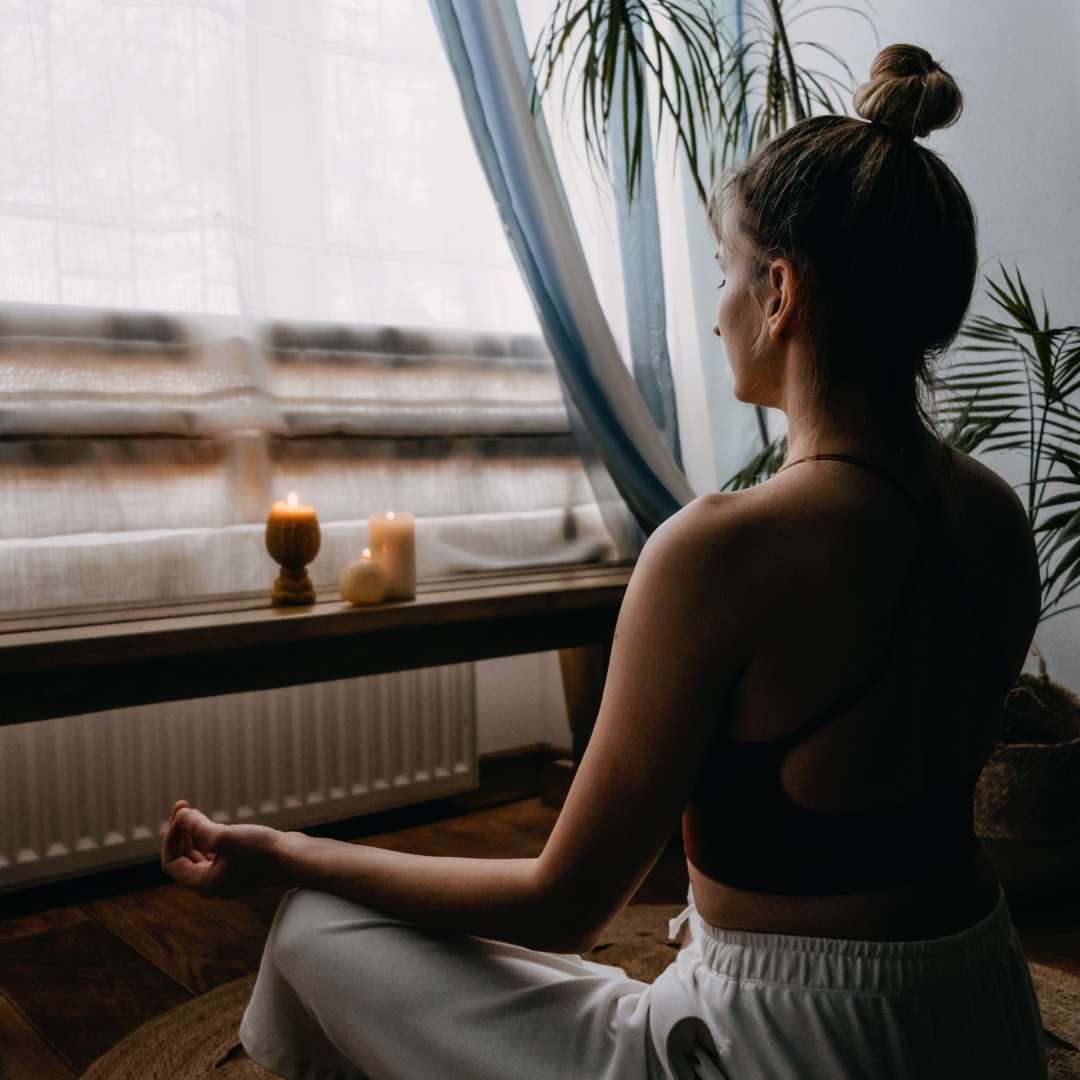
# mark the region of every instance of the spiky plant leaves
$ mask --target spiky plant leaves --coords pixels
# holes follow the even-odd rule
[[[782,466],[787,455],[787,437],[785,433],[776,439],[769,441],[759,453],[741,470],[729,479],[723,486],[722,490],[736,491],[755,486],[775,474]]]
[[[1080,326],[1052,327],[1045,299],[1038,312],[1018,269],[1012,275],[1001,266],[1001,281],[988,280],[987,293],[1006,318],[972,317],[962,330],[967,343],[939,385],[939,415],[946,425],[945,440],[963,452],[1019,451],[1027,457],[1027,478],[1020,486],[1035,536],[1043,587],[1042,618],[1075,608],[1061,605],[1080,585],[1080,404]]]
[[[620,99],[627,185],[631,198],[640,180],[644,139],[653,137],[644,127],[647,73],[653,76],[659,100],[658,134],[666,120],[674,124],[677,142],[687,155],[694,177],[699,179],[706,156],[699,144],[699,132],[716,130],[725,121],[730,102],[739,103],[738,66],[742,51],[708,1],[704,0],[558,0],[533,55],[533,65],[539,67],[536,95],[547,93],[562,62],[565,66],[564,102],[580,96],[581,128],[588,153],[606,168],[609,127],[615,100]],[[698,179],[699,193],[704,200],[706,191]]]
[[[582,134],[588,155],[606,170],[610,165],[607,147],[613,109],[622,118],[626,184],[631,199],[641,178],[644,139],[653,135],[644,129],[644,105],[650,75],[658,98],[657,136],[666,122],[674,125],[676,143],[684,151],[700,197],[704,201],[713,177],[741,153],[748,135],[752,146],[785,129],[792,120],[819,110],[838,112],[841,93],[854,83],[846,63],[832,49],[814,42],[789,43],[780,0],[762,0],[768,10],[746,9],[750,30],[740,38],[728,19],[718,15],[714,0],[558,0],[532,55],[537,72],[536,99],[549,92],[561,69],[564,104],[578,98]],[[794,53],[814,50],[840,67],[842,78],[796,63]]]

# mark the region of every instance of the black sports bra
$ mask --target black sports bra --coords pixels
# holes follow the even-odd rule
[[[980,845],[973,828],[973,798],[978,772],[958,777],[902,804],[841,813],[811,811],[793,801],[782,786],[781,769],[788,754],[861,701],[885,674],[904,626],[919,574],[931,549],[974,615],[987,647],[1001,673],[1004,696],[1012,684],[1010,669],[979,602],[934,534],[931,517],[902,484],[875,464],[844,455],[823,454],[794,461],[784,468],[814,460],[840,461],[868,470],[893,488],[911,509],[920,526],[920,540],[905,577],[884,650],[869,672],[833,705],[785,737],[767,742],[750,742],[717,736],[682,821],[686,855],[694,867],[720,883],[761,893],[796,896],[833,895],[889,889],[934,875],[974,854]]]

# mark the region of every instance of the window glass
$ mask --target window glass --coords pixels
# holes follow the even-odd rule
[[[536,322],[470,141],[456,88],[426,0],[197,0],[114,3],[97,0],[5,0],[0,6],[0,197],[0,300],[130,309],[237,314],[408,326],[537,332]]]

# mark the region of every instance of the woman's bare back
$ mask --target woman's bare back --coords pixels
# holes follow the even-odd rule
[[[785,792],[798,805],[822,813],[855,812],[910,802],[932,788],[980,770],[996,742],[1004,693],[1021,668],[1039,612],[1038,567],[1025,515],[1015,495],[996,475],[962,454],[943,455],[935,446],[930,468],[908,471],[885,462],[931,516],[925,530],[899,494],[867,470],[837,461],[807,461],[785,471],[758,490],[712,501],[717,520],[737,516],[748,553],[744,572],[757,582],[760,607],[752,653],[725,706],[720,728],[728,739],[764,743],[785,737],[834,705],[889,653],[884,673],[859,700],[785,757],[781,777]],[[695,872],[695,893],[707,920],[742,929],[779,929],[851,937],[912,937],[934,929],[923,916],[910,925],[913,893],[904,888],[831,902],[824,920],[822,898],[784,897],[763,904],[761,894],[732,889]],[[953,899],[969,894],[954,913],[937,903],[945,933],[956,920],[967,926],[969,909],[992,906],[997,894],[986,866],[977,859],[944,887]],[[898,637],[889,645],[890,628],[901,610]],[[931,540],[915,567],[923,533]]]

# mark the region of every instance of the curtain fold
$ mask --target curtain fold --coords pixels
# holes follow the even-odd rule
[[[614,483],[644,530],[651,531],[695,496],[661,435],[645,402],[624,364],[597,298],[582,251],[529,102],[527,91],[498,0],[429,0],[456,78],[470,131],[543,330],[568,393]]]
[[[636,188],[631,199],[626,171],[627,150],[624,132],[635,128],[636,115],[624,116],[622,95],[615,94],[609,126],[609,153],[613,176],[613,187],[618,208],[618,231],[632,363],[634,378],[662,440],[679,466],[683,469],[675,392],[667,336],[665,287],[650,120],[647,95],[642,102],[642,161]],[[620,64],[619,82],[623,78]]]

